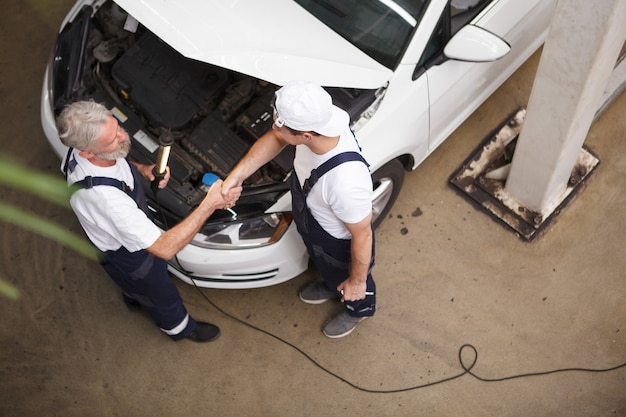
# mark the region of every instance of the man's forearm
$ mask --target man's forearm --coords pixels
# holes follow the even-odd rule
[[[199,231],[206,221],[215,210],[215,207],[207,205],[205,206],[201,205],[174,227],[163,233],[161,235],[154,244],[147,248],[148,252],[163,259],[168,260],[175,256],[182,248],[188,244]]]
[[[235,167],[229,175],[237,178],[241,182],[247,178],[265,164],[273,159],[286,145],[276,134],[273,130],[271,130],[258,139],[246,154]]]
[[[357,224],[345,224],[352,236],[351,241],[351,271],[349,279],[361,283],[366,281],[372,257],[372,246],[373,234],[371,226],[371,214]]]
[[[372,255],[372,234],[369,232],[352,238],[351,254],[352,258],[351,263],[351,271],[350,278],[353,279],[358,280],[358,282],[366,282]]]
[[[221,195],[222,180],[217,180],[209,189],[206,195],[198,207],[177,225],[162,234],[147,250],[156,256],[169,260],[193,239],[205,222],[213,213],[216,209],[226,207],[233,204],[239,196],[241,192],[241,186],[233,187],[225,198]]]
[[[349,277],[338,286],[337,290],[342,291],[343,299],[347,301],[355,301],[365,298],[367,289],[367,279],[372,256],[372,242],[373,236],[370,225],[367,229],[353,225],[348,227],[352,234],[351,249],[351,268]]]

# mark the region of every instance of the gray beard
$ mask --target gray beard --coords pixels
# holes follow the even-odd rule
[[[130,138],[121,143],[119,148],[115,151],[108,153],[95,153],[96,157],[106,160],[115,160],[119,158],[126,158],[129,153],[131,146]]]

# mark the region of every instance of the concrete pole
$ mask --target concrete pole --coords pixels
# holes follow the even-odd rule
[[[518,139],[505,189],[508,194],[522,206],[544,216],[557,206],[564,191],[594,117],[626,36],[626,0],[558,0],[546,42],[542,54],[527,109],[527,114]]]

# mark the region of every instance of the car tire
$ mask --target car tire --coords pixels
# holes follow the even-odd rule
[[[387,215],[395,202],[399,194],[402,187],[404,176],[404,168],[399,160],[394,159],[383,166],[372,175],[373,189],[374,194],[372,203],[373,213],[373,218],[372,220],[374,228],[378,227]]]

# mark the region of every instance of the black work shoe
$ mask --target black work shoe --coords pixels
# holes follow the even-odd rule
[[[221,333],[220,328],[212,324],[203,322],[197,322],[196,329],[186,338],[196,342],[202,343],[206,342],[210,342],[217,339]]]

